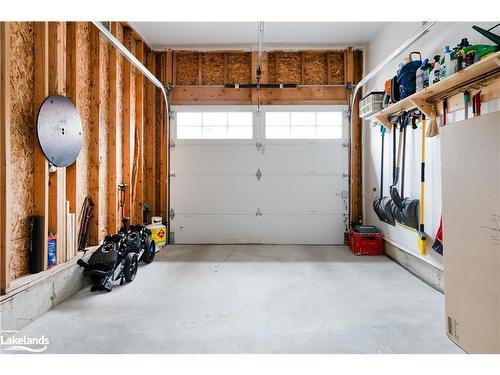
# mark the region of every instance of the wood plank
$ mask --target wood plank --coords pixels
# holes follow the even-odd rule
[[[169,201],[169,187],[168,183],[170,143],[169,138],[169,124],[168,113],[165,102],[162,96],[160,96],[160,138],[160,172],[159,176],[160,180],[160,215],[164,223],[168,223]],[[175,59],[171,51],[161,54],[160,66],[162,83],[168,82],[171,79],[175,79],[175,70],[171,69]]]
[[[66,55],[66,95],[76,106],[77,98],[77,87],[78,83],[76,79],[77,58],[76,27],[76,22],[68,22],[66,25]],[[66,198],[69,202],[70,206],[70,212],[75,213],[77,212],[76,204],[77,190],[77,164],[76,162],[66,168]]]
[[[53,233],[57,235],[56,248],[56,259],[58,264],[66,261],[66,178],[66,168],[57,168],[56,172],[49,174],[49,230]],[[65,95],[66,91],[66,28],[64,22],[49,22],[49,45],[48,49],[49,57],[48,85],[49,89],[49,95]]]
[[[35,142],[34,159],[34,199],[33,214],[43,216],[42,245],[42,268],[46,271],[48,263],[48,222],[49,224],[48,211],[48,163],[40,147],[38,142]],[[34,22],[34,38],[35,42],[34,49],[34,106],[36,114],[44,100],[48,95],[48,81],[49,59],[48,48],[49,42],[48,38],[49,34],[48,26],[48,22]],[[35,129],[36,127],[36,115],[35,117]]]
[[[353,112],[350,130],[351,132],[350,159],[350,201],[351,223],[362,223],[362,132],[362,123],[358,115],[359,111],[359,101],[362,96],[362,92],[360,90],[354,99]],[[346,82],[350,82],[354,84],[362,79],[362,66],[355,66],[358,60],[355,59],[353,48],[348,48],[345,55],[346,66],[345,71]]]
[[[131,166],[131,112],[132,108],[131,97],[131,64],[125,60],[123,62],[122,74],[123,80],[123,91],[122,98],[123,102],[122,107],[122,124],[123,128],[122,133],[122,183],[127,184],[127,192],[125,195],[123,211],[126,217],[130,217],[130,188]],[[124,28],[124,45],[130,50],[131,46],[132,36],[129,28]]]
[[[109,121],[108,144],[108,184],[108,208],[107,213],[108,229],[112,234],[119,228],[118,209],[117,184],[122,181],[117,181],[118,169],[122,167],[117,165],[117,142],[122,142],[117,136],[117,121],[120,116],[118,98],[119,83],[117,78],[117,72],[120,68],[118,64],[118,52],[116,48],[111,48],[110,51],[109,61],[110,65],[109,76],[110,93],[109,98]],[[111,31],[114,36],[118,38],[118,22],[111,22]]]
[[[100,71],[99,50],[100,42],[99,31],[93,26],[91,26],[90,33],[90,49],[91,77],[91,100],[89,129],[90,135],[90,144],[88,152],[89,156],[89,167],[90,171],[89,189],[88,194],[91,198],[94,204],[93,217],[91,221],[89,237],[89,246],[98,244],[99,240],[98,230],[99,226],[99,208],[100,204],[99,195],[99,170],[101,162],[99,145],[100,143],[100,117],[99,119],[100,103],[99,97],[100,91]]]
[[[144,157],[144,84],[144,77],[141,73],[137,71],[135,82],[135,135],[133,175],[132,176],[132,200],[134,208],[134,217],[131,218],[132,222],[139,224],[143,223],[143,213],[144,190],[144,163],[143,165]],[[136,41],[136,51],[135,55],[140,62],[144,64],[144,44],[140,41]]]
[[[10,66],[10,23],[6,22],[0,22],[0,295],[5,294],[10,285],[10,239],[11,215],[9,210],[11,193],[10,174],[10,102],[11,98],[9,81],[11,67]]]
[[[155,149],[156,141],[156,126],[155,122],[156,118],[156,89],[154,85],[146,79],[145,82],[145,115],[144,138],[144,201],[148,203],[153,214],[156,212],[155,184],[156,182],[156,163],[157,161]],[[147,53],[146,62],[146,66],[150,72],[156,72],[156,60],[155,53],[151,51]]]
[[[456,90],[467,90],[467,83],[476,79],[481,79],[492,72],[496,72],[499,68],[496,62],[500,57],[500,52],[496,52],[487,58],[482,60],[418,92],[413,94],[406,98],[392,105],[377,113],[377,116],[384,116],[389,117],[394,114],[416,108],[418,103],[424,101],[428,103],[439,102],[442,96],[452,96]],[[495,75],[485,79],[490,81],[496,78],[500,72],[499,70]],[[374,114],[367,119],[369,120],[377,120]]]

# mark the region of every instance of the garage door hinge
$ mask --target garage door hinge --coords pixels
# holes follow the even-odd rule
[[[174,120],[175,118],[176,112],[174,111],[169,111],[168,115],[169,119],[170,120]]]
[[[173,220],[175,216],[175,213],[173,208],[171,208],[169,214],[170,221],[171,220]]]
[[[175,175],[176,177],[175,172],[170,172],[169,176],[171,177],[175,177]]]
[[[257,180],[260,181],[261,177],[262,177],[262,173],[260,169],[261,168],[259,168],[256,173]]]
[[[344,178],[348,178],[349,177],[348,173],[343,173],[342,176]]]
[[[350,145],[349,141],[345,141],[342,143],[342,147],[349,147]]]
[[[172,140],[171,140],[169,145],[172,149],[173,148],[176,146],[174,141]]]
[[[261,212],[260,208],[258,208],[256,214],[257,217],[261,217],[262,216],[262,212]]]

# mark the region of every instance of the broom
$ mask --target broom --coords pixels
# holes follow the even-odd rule
[[[421,141],[421,174],[420,197],[420,202],[419,219],[420,219],[418,231],[418,247],[421,255],[427,255],[426,242],[426,236],[424,228],[424,207],[425,185],[425,148],[426,126],[426,120],[424,115],[421,124],[422,124]]]

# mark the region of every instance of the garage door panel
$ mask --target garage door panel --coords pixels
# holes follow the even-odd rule
[[[254,215],[206,215],[194,214],[192,215],[177,215],[172,222],[172,228],[174,233],[175,243],[183,244],[196,243],[264,243],[287,244],[343,244],[343,239],[343,229],[343,215],[264,215],[259,217]]]
[[[174,232],[175,243],[195,243],[258,243],[260,236],[260,225],[255,215],[209,215],[193,214],[191,215],[176,215],[172,223],[172,228]]]
[[[209,214],[218,213],[255,213],[258,206],[259,202],[256,192],[257,180],[255,176],[249,175],[219,175],[215,174],[205,175],[194,174],[196,175],[177,175],[171,180],[174,180],[172,195],[175,203],[174,208],[175,212],[192,214],[193,213]]]
[[[238,145],[216,144],[208,144],[206,145],[177,145],[174,149],[173,164],[175,173],[251,173],[255,173],[261,160],[254,144],[250,145],[244,144]]]
[[[281,144],[266,144],[264,159],[265,157],[265,169],[270,173],[299,173],[318,174],[322,173],[341,174],[346,172],[347,156],[345,152],[345,148],[337,144],[326,144],[297,144],[293,145]]]
[[[262,210],[278,213],[328,213],[341,214],[345,211],[341,198],[342,191],[346,190],[346,180],[343,176],[320,175],[309,176],[297,175],[268,175],[264,173],[262,178],[258,184],[259,206]]]

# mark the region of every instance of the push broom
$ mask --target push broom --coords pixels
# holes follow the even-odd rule
[[[421,123],[422,127],[421,138],[421,174],[420,197],[419,221],[418,234],[418,247],[421,255],[427,255],[426,242],[426,235],[424,229],[424,207],[425,185],[425,148],[426,126],[426,119],[424,114],[423,119]]]

